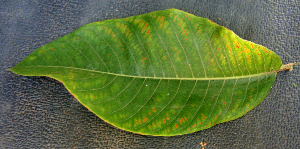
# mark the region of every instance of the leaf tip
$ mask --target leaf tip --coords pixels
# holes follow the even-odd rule
[[[22,75],[18,68],[15,68],[18,66],[16,66],[6,69],[6,71],[9,71],[19,75]]]
[[[14,67],[6,69],[6,71],[14,72]]]

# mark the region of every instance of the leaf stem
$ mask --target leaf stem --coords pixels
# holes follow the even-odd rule
[[[290,63],[285,65],[282,65],[280,69],[275,72],[277,72],[286,70],[291,71],[293,70],[293,65],[297,65],[297,64],[295,61],[294,63]]]

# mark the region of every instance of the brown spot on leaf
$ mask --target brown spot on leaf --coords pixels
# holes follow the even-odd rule
[[[146,116],[145,118],[144,116],[143,122],[146,122],[147,120]]]
[[[151,111],[156,112],[156,109],[154,108],[151,109],[153,110]]]

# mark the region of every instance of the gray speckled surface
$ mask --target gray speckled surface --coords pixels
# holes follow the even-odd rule
[[[82,0],[64,1],[58,0],[50,2],[45,0],[34,1],[24,0],[1,0],[0,5],[0,148],[146,148],[201,148],[200,142],[208,143],[204,149],[213,148],[300,148],[300,99],[299,95],[300,83],[300,74],[299,65],[294,67],[293,72],[280,72],[271,91],[265,100],[253,110],[237,120],[217,125],[209,129],[186,135],[171,137],[162,137],[144,136],[124,131],[107,124],[84,107],[67,91],[61,83],[53,79],[45,77],[26,77],[17,75],[5,70],[15,65],[37,48],[73,31],[86,24],[96,21],[100,21],[115,18],[122,18],[170,8],[177,8],[195,15],[211,19],[215,22],[232,30],[242,38],[265,46],[277,53],[282,59],[283,63],[300,62],[300,4],[298,0],[275,1],[271,0],[261,1],[246,0],[238,1],[228,1],[208,0],[198,1],[168,0],[164,1],[154,0],[145,1],[137,0],[112,0],[86,1]],[[297,84],[295,88],[293,83]]]

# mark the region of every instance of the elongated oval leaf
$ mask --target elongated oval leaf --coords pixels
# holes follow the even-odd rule
[[[133,132],[147,135],[168,136],[185,134],[209,128],[216,124],[232,120],[242,116],[259,104],[267,95],[273,85],[277,71],[281,68],[282,64],[281,60],[275,53],[260,45],[241,39],[230,30],[216,24],[208,19],[195,16],[177,9],[170,9],[122,19],[115,19],[88,24],[70,34],[58,39],[51,43],[39,48],[10,70],[15,73],[27,76],[48,76],[62,82],[69,91],[87,108],[107,122],[119,128]]]

